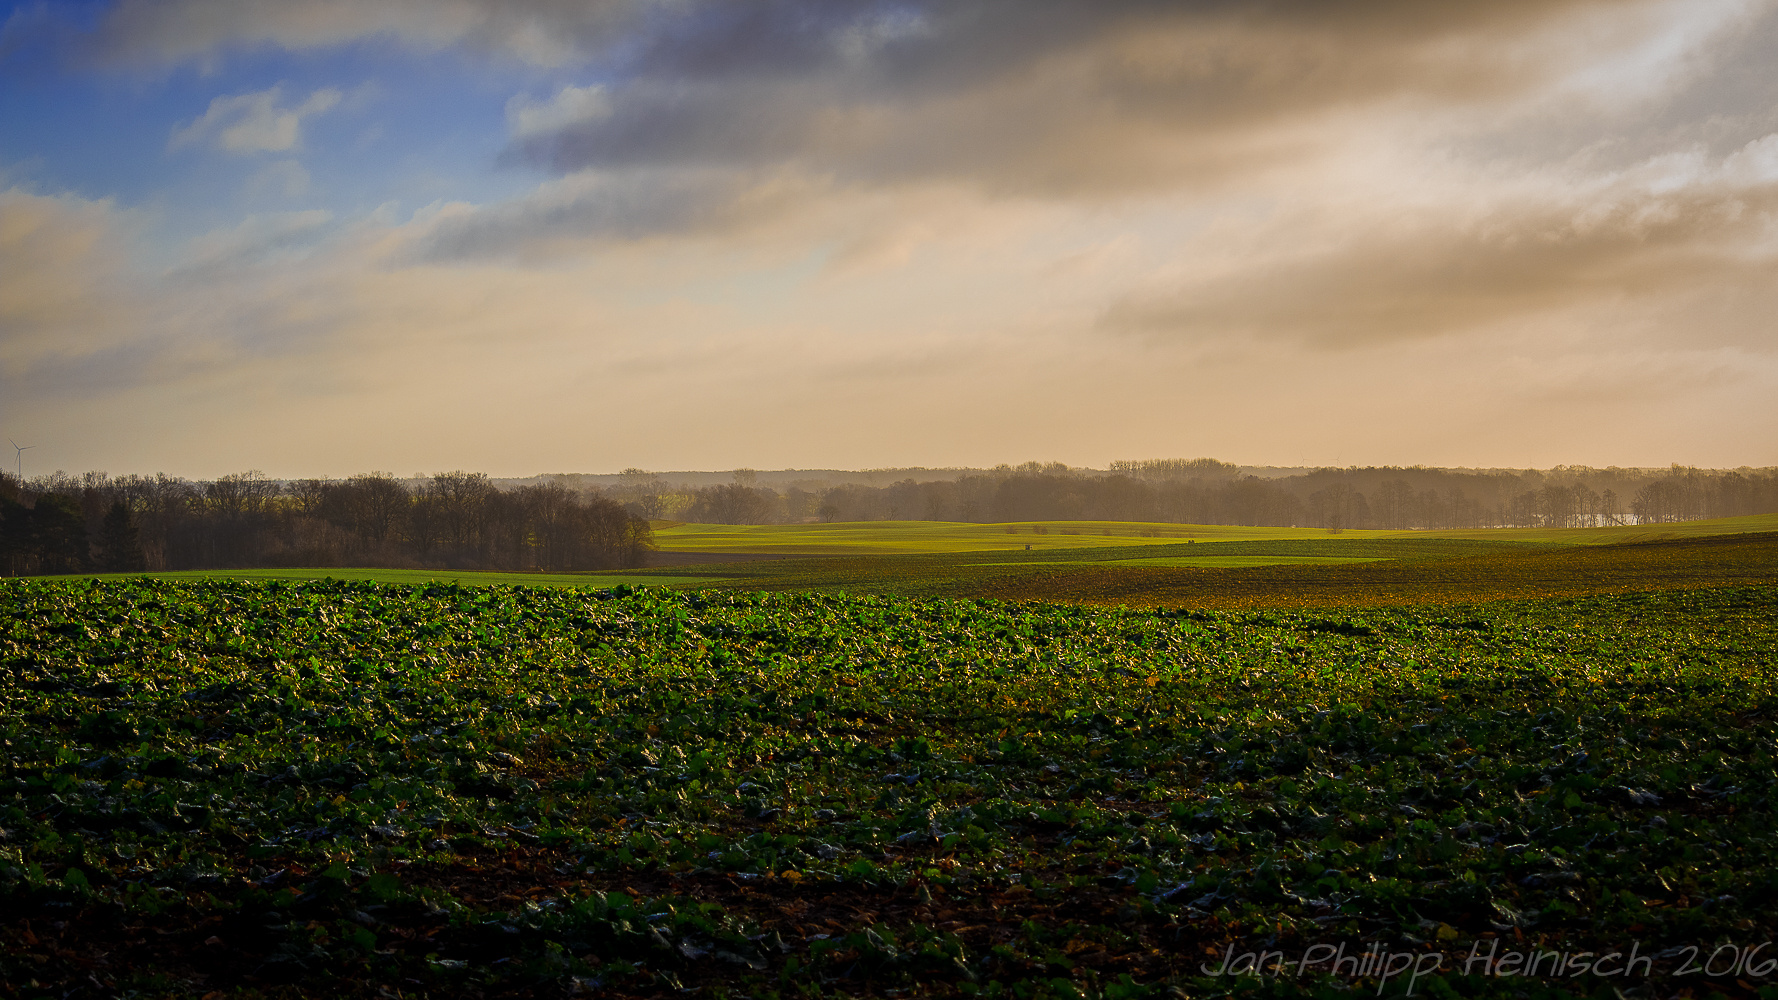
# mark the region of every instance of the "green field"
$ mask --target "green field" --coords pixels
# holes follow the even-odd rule
[[[1356,541],[1408,537],[1575,544],[1600,544],[1737,533],[1778,531],[1778,513],[1745,517],[1657,525],[1558,529],[1498,529],[1419,531],[1353,530],[1331,536],[1325,529],[1128,522],[1063,521],[984,524],[957,522],[897,521],[783,525],[724,525],[657,522],[656,541],[663,551],[816,555],[846,555],[1020,551],[1028,544],[1034,551],[1176,543],[1187,539],[1202,542],[1297,540]]]
[[[1778,577],[1778,533],[1693,534],[1669,539],[1564,545],[1547,538],[1516,537],[1504,532],[1485,538],[1451,538],[1424,533],[1215,541],[1141,540],[1135,544],[1026,551],[965,550],[946,553],[864,554],[712,562],[638,570],[566,574],[525,574],[427,570],[313,569],[202,571],[149,575],[160,579],[343,579],[415,584],[438,582],[608,588],[619,585],[726,591],[797,591],[1193,608],[1334,607],[1437,604],[1767,583]]]
[[[1145,535],[1179,525],[838,525],[666,528],[663,548],[712,553],[713,562],[630,571],[560,574],[354,569],[282,569],[0,581],[0,737],[12,799],[0,788],[0,995],[207,996],[977,996],[1028,1000],[1402,992],[1375,971],[1236,979],[1205,973],[1242,955],[1372,943],[1417,964],[1491,945],[1600,955],[1627,937],[1657,957],[1638,982],[1460,976],[1442,964],[1416,985],[1435,996],[1561,994],[1778,996],[1778,963],[1687,979],[1685,948],[1748,950],[1778,931],[1774,746],[1778,744],[1778,517],[1630,529],[1348,533],[1223,527],[1195,537]],[[722,561],[751,551],[793,558]]]
[[[1750,553],[1732,538],[1586,548],[1512,547],[1360,565],[1152,571],[1220,579],[1283,573],[1309,578],[1461,563],[1522,582],[1581,552],[1597,559],[1570,572],[1665,574],[1673,589],[1459,605],[1218,611],[825,594],[222,580],[13,580],[0,582],[0,993],[25,997],[964,996],[1031,1000],[1323,995],[1540,996],[1771,996],[1778,893],[1778,585],[1701,586]],[[1511,964],[1548,952],[1543,971],[1527,977],[1461,971],[1465,957],[1492,948]],[[1628,976],[1593,971],[1591,961],[1631,950],[1650,961]],[[1379,947],[1389,960],[1337,969],[1324,956],[1355,956]],[[1284,962],[1283,977],[1219,975]]]
[[[1546,540],[1442,538],[1416,534],[1368,538],[1330,537],[1148,545],[1038,552],[831,556],[701,565],[645,571],[658,577],[684,574],[688,587],[733,591],[814,591],[1186,608],[1332,607],[1437,604],[1766,583],[1778,578],[1778,533],[1705,535],[1655,541],[1563,546]],[[1218,567],[1207,560],[1263,563],[1243,568]]]
[[[1166,556],[1081,560],[1033,560],[1019,565],[1076,565],[1081,562],[1090,561],[1097,566],[1119,566],[1224,569],[1232,569],[1279,565],[1300,565],[1313,564],[1326,565],[1378,561],[1384,557],[1369,556],[1267,555],[1212,554],[1199,556]],[[988,565],[1005,566],[1006,562],[992,563],[969,563],[964,565]]]
[[[706,554],[707,562],[636,570],[575,573],[514,573],[438,570],[309,568],[194,571],[148,574],[162,579],[328,579],[584,587],[655,586],[733,590],[823,590],[885,594],[1215,607],[1432,603],[1770,581],[1777,561],[1769,542],[1778,514],[1755,517],[1624,528],[1431,532],[1355,531],[1332,535],[1320,530],[1102,522],[1051,522],[998,525],[922,522],[747,526],[666,524],[657,532],[663,552]],[[1684,563],[1671,578],[1650,559]],[[773,555],[775,560],[737,560],[743,555]]]
[[[1213,541],[1329,538],[1322,529],[1170,524],[1166,523],[1062,521],[989,524],[919,521],[885,521],[821,524],[775,525],[727,525],[662,523],[654,533],[662,551],[839,555],[1023,551],[1028,544],[1034,551],[1175,543],[1185,540]],[[1348,532],[1344,537],[1364,538],[1395,532]]]

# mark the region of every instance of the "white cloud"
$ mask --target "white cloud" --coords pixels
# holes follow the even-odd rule
[[[208,142],[221,149],[238,154],[291,151],[300,145],[303,119],[326,112],[339,104],[343,96],[337,88],[326,88],[316,91],[300,104],[293,107],[282,106],[283,94],[280,84],[264,91],[215,98],[204,115],[185,126],[174,130],[169,143],[170,148]]]
[[[601,84],[584,87],[565,86],[552,100],[538,102],[525,95],[517,95],[508,102],[506,112],[511,134],[516,140],[555,132],[609,115],[612,107],[606,90]]]
[[[1723,173],[1726,177],[1746,183],[1767,183],[1778,182],[1778,134],[1772,134],[1750,142],[1726,159],[1723,166]]]

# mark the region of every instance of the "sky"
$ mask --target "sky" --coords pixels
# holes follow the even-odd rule
[[[22,447],[26,476],[62,469],[207,477],[255,468],[280,477],[473,469],[499,476],[647,469],[934,467],[1207,455],[1252,465],[1778,466],[1778,0],[966,0],[125,0],[113,2],[0,2],[0,431]]]

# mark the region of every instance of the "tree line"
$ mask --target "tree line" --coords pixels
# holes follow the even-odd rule
[[[977,522],[1092,520],[1327,528],[1439,529],[1505,527],[1573,527],[1663,523],[1778,511],[1778,470],[1620,469],[1482,470],[1382,467],[1313,470],[1264,478],[1211,458],[1115,462],[1104,472],[1036,462],[966,473],[948,480],[760,486],[750,470],[737,470],[730,483],[691,488],[629,469],[617,486],[569,485],[573,477],[502,487],[483,474],[457,471],[410,479],[374,472],[337,480],[276,481],[254,471],[201,482],[166,476],[53,475],[22,482],[0,473],[0,574],[314,566],[523,570],[587,570],[641,566],[653,545],[650,520],[743,524],[915,520]]]
[[[12,576],[72,572],[335,566],[570,571],[642,566],[653,543],[649,522],[611,498],[549,482],[501,490],[485,474],[456,471],[406,481],[385,473],[368,473],[341,480],[274,481],[255,471],[201,482],[165,476],[54,475],[25,482],[0,474],[0,571]]]
[[[635,472],[606,492],[639,516],[692,522],[746,524],[914,520],[990,523],[1039,520],[1101,520],[1323,528],[1442,529],[1502,527],[1578,527],[1661,523],[1778,511],[1778,470],[1702,470],[1675,466],[1666,470],[1595,469],[1571,466],[1547,470],[1474,470],[1415,467],[1322,468],[1277,478],[1243,474],[1237,466],[1211,459],[1113,462],[1107,471],[1071,469],[1059,463],[1028,463],[961,475],[953,480],[904,480],[879,486],[855,484],[766,487],[753,485],[753,474],[741,469],[732,483],[691,489]]]

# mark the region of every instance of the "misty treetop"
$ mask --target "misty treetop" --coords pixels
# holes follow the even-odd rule
[[[481,473],[449,472],[408,481],[374,472],[339,480],[274,481],[255,471],[198,483],[163,475],[110,477],[103,473],[38,478],[25,485],[0,476],[0,573],[16,574],[298,566],[339,566],[486,569],[592,570],[640,566],[653,541],[649,524],[610,498],[548,482],[503,490]]]

